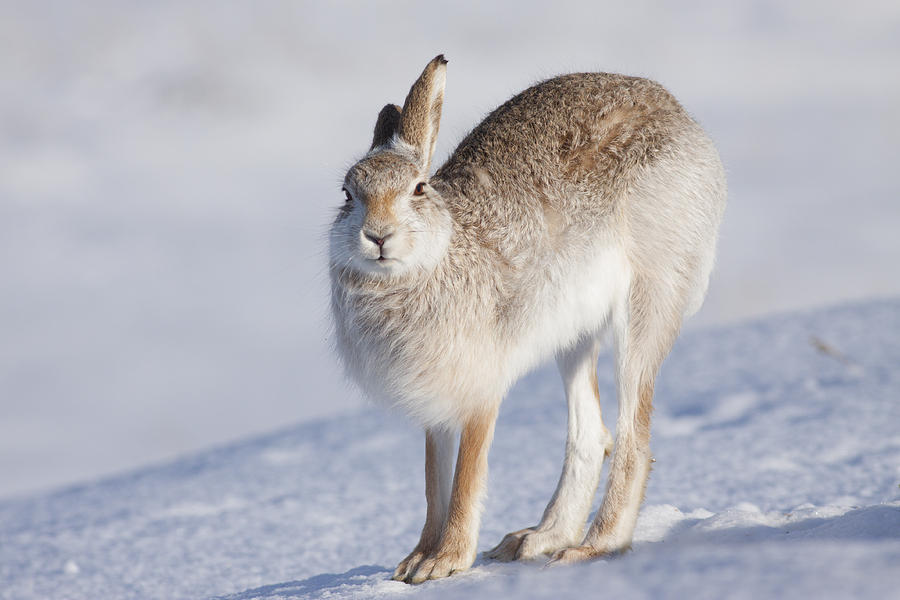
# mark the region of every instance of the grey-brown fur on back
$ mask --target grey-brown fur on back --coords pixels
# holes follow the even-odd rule
[[[602,73],[579,73],[561,76],[542,82],[520,93],[495,110],[464,139],[444,166],[438,170],[436,177],[456,185],[462,191],[470,188],[474,168],[490,170],[493,192],[516,192],[519,196],[546,195],[561,208],[577,215],[582,209],[596,215],[599,191],[603,200],[610,202],[624,190],[635,169],[652,161],[653,155],[669,144],[691,121],[677,101],[661,86],[647,79]],[[520,198],[508,197],[504,200],[514,203]],[[582,202],[587,195],[591,201]]]

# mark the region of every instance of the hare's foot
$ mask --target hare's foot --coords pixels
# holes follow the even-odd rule
[[[544,554],[549,554],[573,544],[571,537],[557,530],[550,529],[546,530],[540,530],[536,528],[526,528],[506,535],[500,543],[484,555],[488,558],[505,562],[516,560],[532,560]]]
[[[398,581],[407,581],[411,575],[421,563],[430,553],[417,546],[408,556],[399,563],[392,576],[392,579]]]
[[[404,581],[408,583],[418,584],[430,579],[438,579],[447,577],[457,572],[467,570],[474,561],[474,552],[460,547],[440,549],[435,555],[424,558]]]
[[[526,528],[518,531],[507,534],[497,546],[485,552],[484,556],[487,558],[504,562],[508,562],[516,559],[524,538],[530,534],[535,532],[535,528]]]
[[[571,564],[593,560],[612,556],[620,554],[628,549],[616,550],[607,550],[599,549],[589,545],[581,545],[561,549],[553,554],[546,566],[553,566]]]

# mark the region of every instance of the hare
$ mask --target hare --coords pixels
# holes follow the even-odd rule
[[[424,426],[427,517],[417,546],[397,567],[393,579],[417,583],[467,569],[475,559],[489,448],[499,405],[512,383],[539,363],[554,356],[562,376],[568,405],[568,434],[561,478],[539,524],[507,535],[487,556],[499,560],[532,559],[548,553],[554,562],[569,563],[628,550],[650,470],[650,421],[655,377],[685,318],[701,306],[713,265],[717,233],[727,197],[724,171],[713,143],[664,87],[646,79],[603,73],[568,74],[537,84],[497,108],[463,140],[443,166],[429,176],[442,108],[447,62],[441,54],[429,62],[400,107],[389,103],[378,115],[370,151],[345,174],[344,201],[330,231],[331,304],[337,349],[347,373],[372,397],[403,409]],[[611,329],[615,352],[618,410],[615,445],[601,418],[596,370],[603,332]],[[606,455],[612,459],[603,503],[585,536],[584,529]],[[453,474],[456,434],[459,445]]]

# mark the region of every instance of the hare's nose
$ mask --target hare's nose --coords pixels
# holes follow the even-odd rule
[[[364,232],[365,237],[374,243],[379,247],[382,247],[388,237],[390,237],[392,234],[389,233],[379,237],[369,232]]]

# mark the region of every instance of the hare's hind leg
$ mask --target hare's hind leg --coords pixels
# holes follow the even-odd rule
[[[397,567],[392,578],[401,581],[406,580],[425,558],[435,553],[446,521],[449,507],[453,462],[453,455],[456,433],[449,429],[439,428],[426,430],[426,464],[425,468],[427,509],[426,520],[418,543],[414,549]]]
[[[534,558],[578,543],[582,539],[584,527],[601,474],[604,457],[612,451],[613,438],[602,422],[596,373],[596,367],[601,345],[600,336],[583,338],[577,344],[557,353],[557,363],[565,385],[568,408],[568,431],[564,466],[556,490],[545,511],[539,525],[508,534],[498,545],[485,555],[489,558],[505,561]]]
[[[631,285],[627,306],[617,306],[613,313],[613,328],[616,345],[618,412],[615,448],[605,495],[600,508],[581,546],[564,549],[554,554],[553,561],[566,563],[624,551],[630,547],[639,509],[643,499],[651,462],[649,443],[654,382],[659,366],[670,350],[680,328],[683,303],[678,294],[664,286],[654,286],[645,279],[635,278]]]

